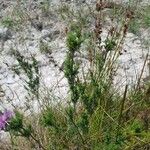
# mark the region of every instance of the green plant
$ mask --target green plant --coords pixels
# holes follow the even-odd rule
[[[135,34],[138,34],[139,33],[140,25],[139,21],[135,19],[130,23],[129,30],[129,31]]]
[[[149,16],[150,12],[150,6],[146,6],[148,7],[144,8],[143,13],[141,14],[143,14],[142,18],[142,22],[144,26],[144,27],[149,28],[150,26],[150,14]]]
[[[38,139],[36,139],[32,126],[29,124],[25,126],[25,123],[23,122],[24,118],[24,116],[17,111],[16,111],[14,116],[11,119],[8,124],[7,128],[5,130],[11,134],[12,135],[16,136],[20,136],[26,138],[30,141],[30,138],[34,140],[36,143],[37,144],[38,144],[41,149],[46,150]]]
[[[79,98],[78,96],[77,85],[76,87],[77,82],[77,78],[79,66],[76,63],[74,59],[75,53],[78,52],[82,42],[82,38],[81,31],[80,27],[74,24],[71,27],[70,31],[67,36],[67,45],[68,49],[67,56],[65,61],[64,72],[65,76],[68,80],[68,83],[70,87],[71,95],[71,100],[73,103],[75,108],[75,106]]]
[[[22,56],[20,52],[16,50],[17,51],[13,51],[13,54],[18,62],[18,66],[16,66],[13,68],[12,68],[14,72],[18,75],[22,74],[21,73],[21,71],[25,71],[24,72],[28,79],[26,80],[25,81],[26,85],[27,83],[27,87],[25,84],[25,88],[28,92],[30,96],[30,93],[36,96],[37,99],[39,96],[39,91],[38,93],[39,85],[39,72],[38,63],[36,59],[32,56],[31,58],[31,62],[29,62],[23,55]]]
[[[4,18],[1,23],[2,23],[3,26],[9,28],[14,28],[12,27],[16,26],[17,23],[11,18],[7,17],[8,18]]]
[[[134,17],[130,23],[129,27],[129,31],[135,34],[139,35],[141,27],[142,28],[149,28],[150,26],[150,22],[149,11],[149,9],[150,11],[149,6],[144,6],[146,7],[140,7],[136,10],[134,12]]]

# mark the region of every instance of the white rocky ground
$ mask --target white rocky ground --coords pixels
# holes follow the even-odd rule
[[[61,72],[57,66],[56,68],[52,62],[51,63],[52,56],[57,64],[61,67],[65,58],[65,54],[67,49],[65,43],[64,33],[65,23],[60,21],[53,12],[46,21],[43,16],[42,9],[43,1],[36,0],[25,2],[20,3],[15,0],[0,0],[0,20],[10,15],[13,17],[13,14],[17,8],[20,9],[20,4],[25,8],[21,10],[22,17],[26,18],[27,14],[23,15],[25,9],[33,18],[32,24],[30,21],[23,22],[20,29],[17,31],[5,28],[3,25],[0,25],[0,40],[1,44],[0,53],[0,105],[2,108],[6,108],[10,106],[10,104],[16,107],[23,108],[27,94],[26,90],[24,88],[24,84],[22,80],[16,75],[12,72],[11,67],[17,63],[15,59],[11,54],[11,48],[16,49],[20,51],[24,56],[29,57],[32,53],[39,62],[41,78],[41,89],[45,88],[44,89],[48,91],[52,91],[56,96],[60,97],[62,101],[66,98],[67,92],[67,82],[62,71]],[[145,57],[149,50],[149,48],[143,47],[142,40],[143,42],[143,38],[149,38],[149,30],[143,30],[142,33],[141,39],[132,33],[128,33],[123,47],[123,55],[120,56],[118,61],[119,65],[119,68],[114,82],[123,87],[126,83],[131,84],[135,82],[139,76],[141,72],[144,63]],[[41,53],[40,48],[40,42],[41,40],[49,46],[49,50],[53,53],[49,54],[45,54]],[[53,1],[54,3],[51,9],[58,7],[59,1]],[[43,29],[38,29],[37,25],[41,22],[43,23]],[[145,69],[143,76],[143,78],[147,76],[148,69]],[[148,4],[150,1],[141,1],[142,5]],[[95,3],[92,0],[88,3]],[[36,19],[36,16],[39,16],[39,20]],[[36,104],[33,105],[37,108]]]

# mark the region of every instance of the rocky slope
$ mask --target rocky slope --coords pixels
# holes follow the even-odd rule
[[[29,59],[33,56],[36,58],[39,63],[40,75],[40,91],[44,91],[46,92],[50,91],[56,94],[55,100],[61,98],[62,102],[66,98],[68,90],[67,86],[67,82],[64,76],[63,71],[59,68],[63,67],[63,63],[65,56],[67,48],[65,42],[65,30],[66,24],[55,11],[57,9],[61,6],[62,3],[70,3],[71,7],[71,1],[53,1],[50,5],[48,2],[40,0],[24,1],[20,2],[15,0],[0,0],[0,18],[1,22],[0,27],[0,45],[1,43],[0,52],[0,104],[2,108],[6,108],[10,106],[10,104],[15,107],[24,108],[25,110],[25,105],[28,106],[25,100],[27,96],[27,92],[24,87],[25,84],[22,78],[25,79],[24,75],[19,76],[13,73],[12,69],[17,63],[16,58],[12,55],[12,51],[16,49],[21,52],[22,55]],[[145,58],[150,48],[143,45],[143,38],[148,39],[149,33],[149,29],[141,29],[141,33],[143,33],[140,38],[132,33],[128,33],[123,46],[123,53],[118,60],[119,68],[113,83],[123,87],[126,83],[131,84],[135,83],[141,72],[144,62]],[[78,8],[80,5],[84,6],[85,1],[79,1],[74,3]],[[143,77],[144,79],[148,75],[148,69],[144,70]],[[141,1],[140,4],[142,5],[149,4],[150,1]],[[88,1],[89,5],[94,5],[94,1],[90,0],[92,1]],[[33,104],[36,110],[37,108],[37,103]],[[83,57],[83,62],[87,62],[86,61]],[[128,1],[124,1],[125,3]]]

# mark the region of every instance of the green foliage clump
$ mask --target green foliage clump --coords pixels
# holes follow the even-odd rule
[[[81,32],[80,26],[79,28],[77,25],[72,25],[70,29],[71,31],[68,33],[67,38],[67,46],[69,50],[69,51],[73,51],[74,52],[78,50],[81,45],[82,41],[83,43]]]
[[[105,47],[106,51],[112,51],[116,45],[115,41],[107,39],[106,41],[105,39]]]
[[[87,134],[89,130],[89,115],[85,112],[83,112],[80,116],[79,120],[77,124],[83,133],[83,134]]]
[[[16,130],[17,131],[21,129],[19,128],[23,128],[23,115],[18,112],[16,112],[15,115],[16,116],[12,118],[10,123],[9,124],[9,128],[7,128],[15,131]]]
[[[135,11],[135,15],[131,22],[130,23],[129,27],[129,31],[137,35],[141,34],[140,33],[140,29],[143,28],[149,28],[150,26],[150,14],[149,16],[150,12],[150,6],[141,7],[143,6],[140,7],[140,8]]]
[[[55,127],[56,121],[55,116],[52,110],[50,108],[48,109],[44,112],[42,119],[41,117],[41,123],[45,126]]]
[[[65,64],[64,68],[64,72],[65,76],[68,80],[69,86],[70,86],[71,94],[71,99],[75,106],[79,98],[77,90],[77,85],[76,87],[77,82],[77,78],[79,66],[78,65],[75,61],[74,58],[76,52],[79,51],[80,46],[83,41],[82,39],[82,35],[81,30],[79,26],[75,24],[73,24],[70,29],[70,31],[67,36],[67,44],[68,50],[66,59],[64,64]]]
[[[22,114],[21,114],[17,111],[16,111],[14,116],[10,121],[6,129],[6,131],[8,131],[14,135],[18,136],[22,136],[28,138],[30,137],[33,130],[32,131],[32,126],[30,124],[25,127],[24,126],[23,119],[24,119]]]
[[[12,19],[8,17],[4,19],[3,19],[1,23],[2,23],[3,26],[9,28],[14,28],[12,27],[16,26],[17,22],[16,22]]]
[[[13,52],[13,54],[15,57],[19,64],[13,68],[12,68],[14,72],[18,75],[22,74],[21,73],[21,71],[25,71],[24,72],[28,79],[26,80],[25,81],[27,85],[27,87],[25,84],[25,90],[26,88],[29,94],[31,93],[37,97],[38,99],[39,95],[39,91],[38,93],[39,87],[39,83],[40,81],[39,76],[39,72],[38,63],[36,59],[32,56],[31,59],[32,59],[31,62],[26,59],[20,52],[16,50],[16,51]]]

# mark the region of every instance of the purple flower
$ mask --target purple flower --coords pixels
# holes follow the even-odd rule
[[[4,130],[7,124],[12,117],[13,117],[14,113],[12,111],[6,110],[1,114],[0,115],[0,130]]]

